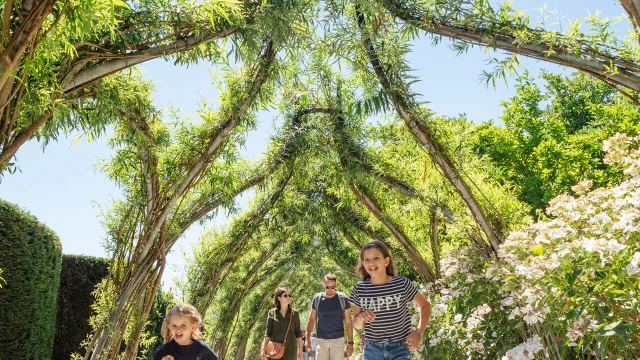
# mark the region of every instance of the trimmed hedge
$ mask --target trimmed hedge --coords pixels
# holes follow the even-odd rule
[[[57,304],[57,311],[53,360],[69,360],[74,352],[84,354],[81,348],[81,343],[90,332],[89,318],[93,313],[91,306],[95,300],[92,293],[103,278],[108,275],[109,259],[78,255],[62,255],[62,269],[60,279],[60,287]]]
[[[3,276],[6,282],[0,290],[0,359],[51,360],[55,328],[56,309],[61,263],[61,244],[55,233],[31,215],[13,204],[0,200],[0,265],[3,269]]]

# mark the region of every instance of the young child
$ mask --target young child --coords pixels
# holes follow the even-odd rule
[[[152,356],[151,360],[216,360],[219,358],[206,343],[201,340],[201,334],[199,329],[202,319],[194,306],[186,304],[173,307],[167,314],[162,327],[162,334],[165,344]]]
[[[349,300],[354,306],[354,317],[353,326],[358,329],[364,328],[366,337],[363,354],[363,360],[411,359],[411,353],[419,347],[431,313],[431,304],[416,288],[409,280],[402,276],[398,276],[387,247],[382,241],[373,241],[364,246],[361,252],[357,271],[362,280],[356,283],[351,292]],[[420,310],[420,319],[416,330],[411,331],[411,320],[408,307],[413,302]]]

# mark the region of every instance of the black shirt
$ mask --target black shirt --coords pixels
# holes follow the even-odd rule
[[[163,345],[152,357],[151,360],[160,360],[165,356],[169,355],[173,356],[175,360],[217,360],[218,356],[213,351],[203,340],[193,340],[192,344],[188,345],[179,345],[175,340],[171,340]]]

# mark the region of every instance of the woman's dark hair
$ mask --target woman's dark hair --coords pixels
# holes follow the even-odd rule
[[[376,249],[380,251],[384,258],[389,258],[390,260],[388,265],[386,268],[386,274],[390,276],[397,276],[397,270],[394,264],[389,250],[387,246],[384,242],[377,240],[373,241],[368,243],[361,249],[360,256],[360,260],[356,268],[356,272],[362,280],[370,279],[371,276],[369,274],[366,270],[363,264],[364,258],[364,251],[371,249]]]
[[[280,287],[278,288],[277,289],[274,298],[274,303],[277,309],[280,309],[280,302],[278,298],[284,294],[285,292],[289,292],[290,294],[290,290],[288,288]],[[293,309],[292,308],[291,304],[289,304],[289,308]]]

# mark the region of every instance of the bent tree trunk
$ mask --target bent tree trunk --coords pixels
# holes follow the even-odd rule
[[[366,27],[364,14],[357,10],[357,22],[362,34],[362,38],[368,58],[377,77],[383,88],[388,94],[399,116],[407,125],[415,137],[427,151],[431,158],[441,169],[445,177],[458,193],[466,204],[476,222],[486,235],[495,253],[503,241],[503,227],[495,229],[468,185],[444,150],[442,146],[433,135],[417,114],[415,106],[408,97],[408,87],[402,79],[394,78],[388,74],[377,53],[370,35]]]
[[[358,249],[361,249],[365,244],[357,240],[350,231],[351,230],[356,234],[360,234],[373,240],[381,241],[387,245],[394,255],[398,257],[415,276],[420,276],[414,264],[406,257],[405,252],[401,250],[393,244],[385,240],[387,234],[372,228],[368,224],[368,219],[358,213],[354,209],[347,205],[341,205],[338,198],[325,192],[324,196],[327,200],[327,208],[334,218],[341,233],[345,238],[349,242]]]
[[[243,360],[248,358],[246,355],[249,339],[258,321],[263,321],[263,319],[258,316],[266,312],[273,298],[272,289],[281,286],[282,282],[288,277],[287,271],[283,273],[275,279],[278,281],[268,283],[265,288],[268,289],[261,295],[261,300],[258,306],[247,311],[247,315],[242,317],[244,328],[242,329],[243,333],[235,343],[235,349],[234,360]],[[234,334],[230,334],[231,337]]]
[[[430,241],[432,249],[434,264],[435,266],[436,276],[441,279],[440,260],[440,248],[439,244],[438,233],[439,221],[440,219],[437,212],[432,211],[430,219],[430,229],[431,227]]]
[[[376,217],[391,233],[400,243],[408,255],[411,264],[418,274],[424,281],[431,282],[435,282],[436,278],[435,274],[431,268],[426,262],[410,239],[394,222],[387,218],[380,207],[373,198],[369,195],[364,187],[356,185],[350,178],[347,183],[351,191],[360,203],[364,205],[370,213]],[[351,162],[349,156],[351,152],[346,147],[350,142],[344,128],[344,118],[339,114],[331,117],[333,118],[335,137],[338,143],[337,148],[342,169],[346,171],[351,168]]]
[[[143,231],[139,236],[136,246],[132,251],[130,260],[111,269],[110,279],[118,286],[113,289],[117,295],[114,305],[108,312],[104,323],[98,325],[90,343],[90,349],[85,356],[85,360],[90,356],[91,360],[116,359],[120,350],[120,345],[124,331],[136,311],[136,302],[146,294],[148,284],[153,284],[152,275],[161,276],[164,268],[164,258],[174,243],[168,243],[167,219],[170,213],[176,210],[176,204],[202,179],[201,175],[209,164],[228,135],[245,117],[258,97],[260,89],[266,81],[276,55],[273,43],[270,41],[265,45],[260,63],[247,71],[247,79],[242,88],[243,94],[228,115],[228,120],[221,128],[204,141],[203,153],[188,168],[181,182],[165,196],[157,193],[147,194],[150,202],[164,205],[146,213],[146,218],[141,221]],[[148,304],[143,304],[141,316],[145,322],[148,314]],[[125,270],[121,281],[117,272],[120,267]],[[158,188],[152,184],[147,184],[150,190]]]
[[[280,263],[271,261],[273,257],[284,244],[287,239],[283,236],[269,251],[260,261],[253,264],[248,273],[243,276],[240,281],[234,284],[235,288],[226,296],[231,298],[223,302],[218,302],[218,304],[226,304],[225,309],[219,318],[219,323],[215,332],[214,339],[217,339],[215,348],[220,358],[226,358],[229,345],[236,330],[239,318],[238,316],[244,301],[251,292],[258,287],[273,273],[277,271]],[[270,263],[272,266],[264,267],[265,263]],[[214,289],[209,291],[215,292]],[[233,328],[230,324],[233,323]]]
[[[234,265],[242,256],[242,254],[253,233],[257,230],[261,223],[283,193],[292,175],[292,171],[288,171],[279,182],[274,189],[256,208],[251,211],[246,213],[244,218],[233,225],[230,232],[233,234],[226,247],[214,252],[211,257],[216,257],[216,260],[209,269],[210,272],[204,274],[193,284],[191,293],[197,295],[191,301],[198,310],[203,313],[207,310],[213,300],[218,284],[222,282],[230,273]]]
[[[367,194],[362,191],[351,182],[349,186],[352,192],[356,197],[379,221],[383,223],[400,243],[402,245],[409,257],[409,260],[420,277],[427,282],[435,282],[436,278],[435,274],[431,268],[422,257],[413,243],[404,232],[385,216],[380,208],[374,200]]]

